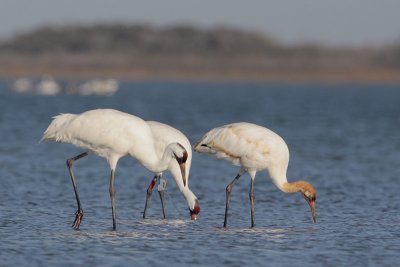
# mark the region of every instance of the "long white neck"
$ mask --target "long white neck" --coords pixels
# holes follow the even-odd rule
[[[184,187],[184,189],[180,191],[183,193],[183,194],[188,204],[188,207],[192,210],[194,209],[197,198],[194,194],[188,187]]]
[[[170,164],[171,160],[173,160],[173,152],[170,146],[167,146],[161,158],[158,157],[154,147],[150,145],[140,151],[135,150],[129,153],[132,157],[136,158],[145,168],[154,173],[160,173],[168,169],[168,167]]]
[[[286,171],[283,171],[282,168],[276,168],[270,167],[268,170],[270,178],[271,178],[273,182],[281,191],[286,192],[286,184],[288,184],[286,173]]]
[[[197,198],[194,194],[189,188],[188,181],[189,183],[189,178],[190,162],[188,159],[188,164],[186,170],[186,176],[187,182],[186,186],[183,185],[182,176],[179,166],[177,162],[171,162],[169,169],[180,191],[181,191],[185,198],[187,202],[190,209],[193,209],[195,205]]]
[[[286,193],[292,193],[301,192],[303,187],[302,185],[303,181],[288,182],[287,179],[286,175],[274,173],[275,174],[271,174],[271,171],[270,174],[272,180],[277,187],[282,191]]]
[[[279,166],[273,166],[269,168],[268,167],[269,174],[272,180],[277,187],[282,191],[287,193],[306,192],[315,192],[315,190],[308,182],[299,180],[301,181],[288,182],[286,174],[287,166],[284,169],[283,167],[278,165]]]

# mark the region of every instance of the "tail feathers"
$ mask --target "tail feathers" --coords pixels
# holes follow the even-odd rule
[[[43,136],[39,142],[40,143],[46,140],[53,140],[57,142],[62,141],[63,132],[66,125],[68,125],[71,120],[77,116],[73,114],[61,114],[54,117],[53,116],[53,120],[45,131],[43,135]]]

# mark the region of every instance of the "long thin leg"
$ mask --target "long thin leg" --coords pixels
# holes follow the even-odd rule
[[[72,168],[75,161],[88,155],[88,151],[78,155],[74,157],[67,160],[67,166],[71,179],[74,190],[78,208],[75,215],[75,219],[72,225],[72,227],[76,230],[78,230],[83,217],[83,210],[81,207],[81,205],[77,188],[75,177]]]
[[[158,191],[160,198],[162,207],[163,215],[164,219],[166,219],[165,205],[164,202],[164,191]]]
[[[152,191],[155,185],[157,180],[157,176],[154,176],[154,177],[151,182],[147,190],[146,197],[145,207],[144,210],[143,215],[143,219],[147,218],[146,217],[147,209],[150,202],[151,197],[152,193]]]
[[[112,212],[113,226],[113,230],[116,230],[116,222],[115,205],[115,190],[114,186],[115,174],[115,170],[111,170],[111,174],[109,190],[111,200]]]
[[[251,207],[251,227],[254,227],[254,180],[255,179],[251,178],[250,190],[249,194]]]
[[[228,226],[227,225],[227,222],[228,212],[230,205],[230,196],[232,189],[233,185],[238,181],[242,174],[243,173],[238,173],[236,177],[234,179],[226,188],[226,207],[225,212],[224,227]]]

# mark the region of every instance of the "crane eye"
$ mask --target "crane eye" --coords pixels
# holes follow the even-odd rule
[[[199,146],[208,147],[208,145],[206,144],[202,144]]]

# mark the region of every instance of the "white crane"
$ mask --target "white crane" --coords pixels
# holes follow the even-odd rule
[[[190,210],[192,220],[196,220],[197,215],[200,211],[200,206],[197,198],[189,188],[188,181],[192,157],[192,151],[190,142],[182,132],[168,125],[154,121],[146,121],[153,133],[155,149],[160,158],[168,145],[175,142],[181,144],[186,150],[188,155],[186,162],[186,187],[182,181],[182,175],[178,163],[175,161],[171,161],[168,169],[171,173],[178,187],[186,199],[189,207],[193,207]],[[161,177],[162,173],[155,175],[147,190],[145,209],[144,208],[143,218],[145,218],[150,198],[154,187]],[[164,194],[164,190],[159,190],[163,212],[164,217],[165,219]]]
[[[301,192],[311,208],[313,222],[316,223],[316,212],[315,208],[316,196],[316,191],[309,183],[304,181],[288,182],[286,176],[289,159],[289,151],[285,142],[280,136],[268,129],[251,123],[240,122],[227,125],[213,129],[206,133],[198,143],[194,147],[195,152],[214,154],[217,158],[229,161],[234,165],[241,167],[239,172],[232,182],[226,188],[226,207],[225,212],[224,227],[227,226],[228,211],[230,206],[230,195],[233,186],[244,173],[249,173],[251,180],[249,197],[251,206],[251,226],[254,227],[254,179],[257,171],[267,170],[274,184],[282,191],[288,193]]]
[[[68,143],[86,149],[87,151],[67,160],[67,164],[74,190],[78,207],[72,227],[78,230],[83,216],[83,212],[79,198],[74,174],[72,170],[73,163],[77,160],[88,155],[90,152],[106,159],[111,169],[111,174],[109,190],[111,200],[113,224],[113,229],[116,230],[115,199],[115,191],[114,187],[115,173],[118,160],[122,157],[128,155],[136,159],[146,168],[154,173],[159,174],[168,169],[172,161],[177,161],[181,171],[182,183],[186,188],[186,174],[185,165],[188,154],[185,148],[180,144],[175,142],[168,145],[165,149],[161,157],[156,153],[152,130],[148,124],[140,118],[120,111],[109,109],[97,109],[78,114],[62,114],[55,117],[47,129],[44,133],[42,140],[52,140],[63,143]],[[188,208],[195,210],[195,207]]]

